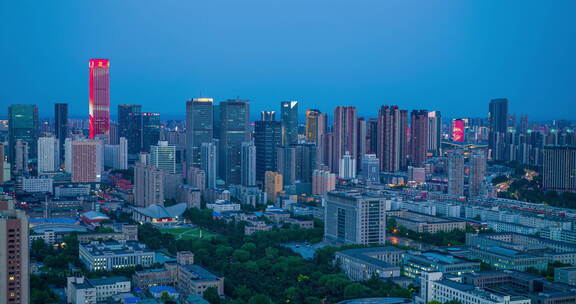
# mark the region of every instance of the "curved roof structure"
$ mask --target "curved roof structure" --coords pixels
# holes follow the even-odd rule
[[[180,203],[169,207],[166,207],[156,204],[151,205],[145,208],[135,208],[135,211],[145,216],[156,219],[169,218],[173,218],[182,215],[187,208],[187,203]]]

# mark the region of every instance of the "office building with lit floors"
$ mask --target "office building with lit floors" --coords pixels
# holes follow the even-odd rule
[[[576,191],[576,147],[572,146],[546,146],[544,149],[543,172],[543,187],[546,189],[562,191]]]
[[[29,262],[28,219],[25,213],[22,211],[14,209],[14,202],[8,196],[0,196],[0,304],[10,303],[19,304],[25,304],[29,303]]]
[[[386,198],[375,194],[352,191],[345,192],[337,191],[333,191],[326,194],[325,230],[324,236],[325,240],[331,243],[344,245],[357,244],[369,245],[376,244],[384,244],[386,236]]]
[[[90,59],[89,64],[89,138],[93,139],[98,135],[109,135],[110,125],[110,82],[109,73],[110,63],[108,59]]]
[[[147,248],[144,244],[134,241],[119,241],[99,242],[95,241],[87,244],[79,244],[79,255],[80,259],[90,271],[108,271],[141,265],[144,267],[152,266],[155,262],[155,252]]]

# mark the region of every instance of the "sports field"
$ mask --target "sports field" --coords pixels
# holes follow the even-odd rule
[[[185,227],[183,228],[175,228],[161,229],[161,233],[166,233],[174,235],[176,240],[187,240],[194,239],[202,237],[203,238],[211,238],[215,236],[214,234],[196,227]]]

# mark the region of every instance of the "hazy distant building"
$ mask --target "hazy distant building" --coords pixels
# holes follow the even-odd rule
[[[149,164],[163,170],[167,173],[171,174],[176,173],[176,147],[168,145],[168,142],[164,141],[159,141],[157,144],[150,147],[150,155]]]
[[[40,137],[38,140],[38,150],[37,163],[38,167],[37,170],[39,175],[45,174],[45,173],[57,171],[59,168],[60,159],[59,152],[59,142],[57,138],[53,137]]]
[[[29,233],[28,218],[24,211],[18,210],[14,208],[14,202],[7,196],[0,196],[0,253],[0,279],[0,303],[6,303],[25,304],[29,303],[29,239]]]
[[[489,113],[488,117],[489,127],[489,147],[491,151],[492,159],[499,160],[505,159],[504,138],[507,131],[508,109],[508,100],[504,98],[490,100],[489,109]]]
[[[68,136],[68,104],[64,103],[56,103],[54,110],[54,133],[59,142],[58,145],[60,153],[59,157],[60,157],[58,165],[59,167],[64,159],[63,150],[64,152],[64,145],[65,141]]]
[[[455,150],[448,155],[448,194],[459,197],[464,195],[464,157],[461,150]]]
[[[249,117],[250,109],[248,100],[235,99],[224,101],[220,103],[220,142],[219,165],[220,175],[228,185],[236,184],[240,184],[241,180],[241,147],[242,143],[250,140],[249,123]]]
[[[241,150],[241,185],[247,187],[256,186],[256,148],[253,142],[243,142]]]
[[[481,150],[475,150],[471,155],[470,160],[469,189],[469,196],[477,196],[481,195],[484,178],[486,171],[486,156],[485,151]]]
[[[128,142],[126,138],[120,137],[118,145],[104,145],[104,162],[105,166],[110,168],[124,170],[128,169]]]
[[[277,150],[277,164],[278,172],[282,175],[283,181],[283,185],[291,185],[295,183],[296,179],[296,149],[293,147],[277,147],[276,152]]]
[[[18,140],[20,140],[27,143],[28,148],[28,154],[25,158],[35,158],[37,154],[37,143],[39,127],[38,109],[36,105],[22,104],[14,104],[9,106],[8,111],[8,146],[9,150],[8,157],[9,161],[14,166],[16,144]]]
[[[576,191],[576,147],[566,146],[544,146],[543,171],[543,187],[547,189],[563,191]]]
[[[141,114],[142,116],[142,138],[141,151],[150,151],[150,147],[156,144],[160,139],[161,122],[159,113],[145,112]]]
[[[281,116],[282,138],[282,145],[286,146],[298,143],[298,101],[282,101],[281,104]]]
[[[205,171],[199,168],[194,167],[190,167],[188,171],[187,184],[191,185],[197,188],[202,191],[206,189],[206,175]]]
[[[28,172],[29,152],[30,148],[29,143],[23,140],[18,139],[13,149],[14,157],[12,161],[12,167],[14,175],[20,175],[24,174]]]
[[[160,205],[164,205],[164,183],[165,171],[152,165],[145,166],[141,163],[137,163],[134,168],[134,202],[136,206],[145,207],[155,204]]]
[[[377,195],[368,193],[331,191],[326,194],[325,231],[324,236],[326,241],[333,243],[345,245],[359,244],[366,245],[384,244],[386,241],[386,198]]]
[[[326,133],[327,123],[327,115],[322,113],[319,110],[313,109],[306,111],[305,132],[305,137],[307,141],[313,143],[318,144],[321,137]]]
[[[128,139],[128,150],[129,154],[136,154],[140,152],[142,148],[142,109],[141,105],[133,104],[120,104],[118,107],[118,138],[123,137]]]

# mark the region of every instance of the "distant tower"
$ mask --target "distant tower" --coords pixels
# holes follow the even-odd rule
[[[481,150],[475,150],[472,154],[470,158],[470,163],[469,186],[469,196],[478,196],[481,194],[482,186],[483,181],[486,170],[486,156],[485,151]]]
[[[283,177],[283,185],[291,185],[295,183],[296,179],[296,147],[279,147],[276,149],[277,153],[277,163],[278,171]]]
[[[338,173],[340,169],[339,167],[340,161],[348,151],[352,158],[357,158],[357,134],[358,136],[357,127],[357,111],[355,106],[337,106],[334,112],[334,126],[333,133],[334,137],[333,148],[333,155],[334,159],[333,164],[333,171]]]
[[[433,155],[438,157],[441,153],[441,138],[442,126],[441,115],[440,111],[432,111],[428,113],[428,151]]]
[[[464,195],[464,157],[462,151],[457,150],[452,152],[448,156],[448,194],[459,197]]]
[[[59,167],[64,159],[64,145],[65,141],[68,136],[68,104],[64,103],[56,103],[54,111],[55,112],[54,133],[59,142],[58,147],[59,145],[60,157],[58,165]]]
[[[8,147],[9,149],[8,158],[14,167],[15,156],[15,150],[18,139],[26,143],[28,148],[28,153],[27,158],[35,158],[37,155],[37,143],[39,128],[38,109],[36,105],[20,104],[14,104],[9,106],[8,113],[9,111],[8,119],[9,117],[8,132]]]
[[[319,110],[313,109],[306,111],[306,118],[305,135],[307,141],[313,143],[318,144],[320,139],[326,132],[327,114],[322,114]]]
[[[37,160],[38,166],[37,170],[39,175],[41,175],[49,172],[53,172],[58,170],[60,161],[59,152],[59,140],[54,137],[40,137],[38,140],[38,155]]]
[[[547,189],[565,191],[576,191],[576,147],[570,146],[545,146],[543,154],[543,187]]]
[[[375,154],[365,154],[361,161],[361,171],[363,178],[366,183],[379,183],[380,181],[379,159],[377,158]]]
[[[163,170],[167,173],[172,174],[176,173],[176,147],[169,145],[167,141],[159,141],[157,144],[150,147],[150,164],[158,168]]]
[[[240,170],[241,164],[241,147],[242,143],[250,140],[249,123],[249,117],[250,109],[248,100],[234,99],[236,100],[228,100],[220,103],[220,142],[219,165],[220,175],[228,185],[240,184],[241,180],[241,174]]]
[[[71,173],[72,177],[71,181],[74,183],[79,183],[100,182],[101,178],[101,170],[103,162],[102,144],[98,141],[93,140],[89,141],[71,141]]]
[[[108,59],[90,59],[89,62],[89,138],[92,139],[98,135],[109,135],[110,125],[110,80],[109,73],[110,63]]]
[[[255,122],[254,135],[254,141],[256,148],[256,179],[260,182],[264,182],[264,176],[266,171],[277,171],[277,154],[276,149],[281,146],[282,133],[281,132],[281,122],[274,120],[274,112],[263,112],[261,120]]]
[[[298,143],[298,101],[282,101],[281,104],[281,114],[282,136],[282,145],[285,146]]]
[[[426,157],[428,140],[428,111],[424,110],[415,110],[411,112],[411,119],[410,142],[411,151],[410,154],[411,162],[413,165],[420,166],[426,161]]]
[[[398,106],[382,106],[379,111],[378,126],[378,139],[377,156],[380,160],[381,166],[381,171],[390,172],[396,172],[402,170],[406,167],[406,157],[408,153],[406,129],[407,125],[407,111],[398,109]]]
[[[340,166],[339,177],[342,179],[352,179],[356,178],[356,158],[353,158],[347,150],[344,156],[343,154],[341,161],[340,159]]]
[[[503,145],[504,138],[507,131],[508,113],[508,100],[504,98],[490,100],[489,109],[489,114],[488,118],[489,122],[489,147],[491,150],[492,158],[496,160],[500,160],[504,159],[504,149]]]
[[[198,166],[200,162],[200,148],[203,143],[211,142],[214,136],[214,113],[213,98],[196,98],[186,102],[186,161],[188,166],[193,165]]]
[[[457,142],[464,142],[465,140],[465,126],[466,124],[464,119],[453,119],[452,122],[452,141]]]
[[[128,139],[128,150],[129,154],[137,154],[141,151],[142,147],[142,128],[141,105],[133,104],[122,104],[118,106],[118,138],[123,137]]]
[[[160,132],[161,128],[160,113],[151,113],[142,113],[142,151],[146,151],[146,152],[150,151],[151,146],[156,144],[160,139]]]
[[[203,171],[204,169],[206,180],[205,184],[207,188],[216,188],[217,164],[217,140],[213,140],[212,142],[202,143],[201,150],[201,161],[200,166]]]

